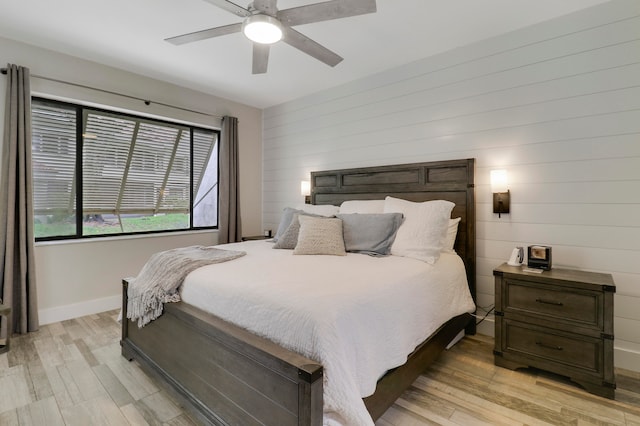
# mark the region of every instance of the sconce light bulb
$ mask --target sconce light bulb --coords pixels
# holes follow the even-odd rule
[[[301,186],[300,184],[301,191],[301,195],[304,196],[309,196],[310,194],[310,181],[301,181]]]
[[[500,170],[491,170],[490,174],[490,178],[492,190],[493,193],[500,193],[507,192],[508,188],[507,181],[507,171],[502,169]]]

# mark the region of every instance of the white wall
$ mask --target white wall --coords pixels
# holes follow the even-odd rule
[[[0,37],[0,49],[3,63],[12,63],[28,67],[32,74],[106,90],[153,101],[149,107],[140,101],[34,77],[31,81],[34,94],[95,105],[112,107],[136,113],[179,120],[211,127],[219,127],[221,119],[207,115],[191,113],[158,105],[163,103],[218,116],[231,115],[239,118],[241,215],[244,235],[262,234],[262,157],[262,111],[255,108],[73,57],[64,55]],[[75,242],[39,243],[36,247],[36,273],[41,324],[115,308],[120,305],[121,278],[136,275],[150,255],[158,251],[181,246],[199,244],[211,245],[217,242],[217,232],[193,232],[189,233],[129,238],[110,238]],[[4,117],[5,82],[0,83],[0,117]],[[3,131],[4,121],[0,119],[0,135]]]
[[[612,2],[465,47],[269,109],[264,111],[264,226],[276,228],[282,208],[301,201],[298,181],[309,178],[309,171],[327,169],[476,157],[477,243],[478,305],[486,306],[494,303],[492,269],[507,259],[514,245],[544,244],[553,246],[553,265],[611,273],[618,288],[615,300],[615,365],[640,371],[640,119],[640,1],[624,0]],[[512,196],[511,214],[499,218],[492,213],[489,173],[493,168],[507,168]],[[491,318],[480,326],[481,333],[494,334]]]

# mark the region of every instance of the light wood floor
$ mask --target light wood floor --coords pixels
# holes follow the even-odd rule
[[[0,425],[195,425],[176,403],[139,369],[135,362],[128,362],[120,356],[120,325],[116,322],[117,310],[44,326],[38,332],[12,338],[10,352],[0,355]],[[561,378],[534,371],[512,371],[493,366],[491,337],[475,336],[465,338],[450,350],[444,353],[438,362],[416,381],[375,425],[379,426],[454,425],[640,425],[640,373],[618,370],[616,400],[612,401],[591,395]]]

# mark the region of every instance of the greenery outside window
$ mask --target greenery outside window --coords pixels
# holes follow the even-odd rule
[[[218,131],[39,98],[32,100],[32,151],[34,182],[35,234],[37,240],[42,240],[208,228],[216,228],[218,221]]]

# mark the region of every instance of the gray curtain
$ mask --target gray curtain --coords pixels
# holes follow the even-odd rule
[[[9,64],[7,68],[7,79],[6,102],[0,184],[2,189],[0,199],[0,253],[3,259],[0,263],[1,293],[3,304],[8,305],[12,308],[12,330],[7,330],[7,324],[3,323],[0,332],[0,337],[4,338],[7,332],[25,333],[39,328],[34,257],[34,237],[31,141],[31,102],[29,72],[28,68]]]
[[[238,119],[234,117],[224,116],[222,122],[221,136],[219,158],[219,202],[220,206],[219,211],[219,243],[221,244],[240,241],[242,236],[240,213],[239,180]]]

